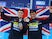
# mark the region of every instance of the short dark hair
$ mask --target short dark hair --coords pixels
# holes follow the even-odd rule
[[[23,11],[24,13],[24,10],[22,9],[18,9],[18,11]]]
[[[32,9],[31,8],[30,13],[36,12],[36,10]]]

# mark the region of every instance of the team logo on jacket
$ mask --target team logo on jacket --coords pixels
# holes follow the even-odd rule
[[[31,22],[33,23],[29,23],[29,31],[37,31],[38,29],[38,22]]]
[[[13,29],[19,31],[19,23],[17,22],[13,22]]]

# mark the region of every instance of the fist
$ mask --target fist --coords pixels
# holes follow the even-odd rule
[[[30,21],[29,18],[25,17],[27,18],[24,18],[24,22],[29,22]]]
[[[23,26],[20,26],[19,29],[22,30],[23,28]]]
[[[19,23],[19,29],[22,30],[23,28],[23,27],[22,23]]]

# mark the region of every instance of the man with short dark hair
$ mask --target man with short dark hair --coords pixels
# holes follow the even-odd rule
[[[39,25],[39,21],[36,19],[36,10],[30,10],[30,14],[31,18],[30,19],[28,27],[29,25],[29,39],[42,39],[41,37],[42,33],[41,35],[41,30],[42,26]]]
[[[1,11],[2,7],[0,7],[0,11],[1,17],[2,19],[7,21],[10,22],[11,22],[11,30],[9,35],[9,39],[23,39],[23,33],[22,29],[23,31],[23,25],[24,27],[23,22],[23,18],[22,18],[24,13],[25,12],[21,9],[18,10],[18,16],[16,17],[7,16],[2,12]]]
[[[36,19],[36,10],[32,10],[34,9],[30,10],[30,19],[29,17],[24,19],[25,22],[28,27],[28,39],[42,39],[41,32],[41,27],[43,27],[39,25],[39,21]]]

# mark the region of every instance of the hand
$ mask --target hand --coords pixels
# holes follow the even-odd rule
[[[19,23],[19,29],[22,30],[23,28],[23,27],[22,23]]]
[[[20,26],[19,29],[22,30],[23,28],[23,26]]]
[[[29,18],[25,17],[27,18],[24,18],[24,22],[29,22],[30,21]]]

